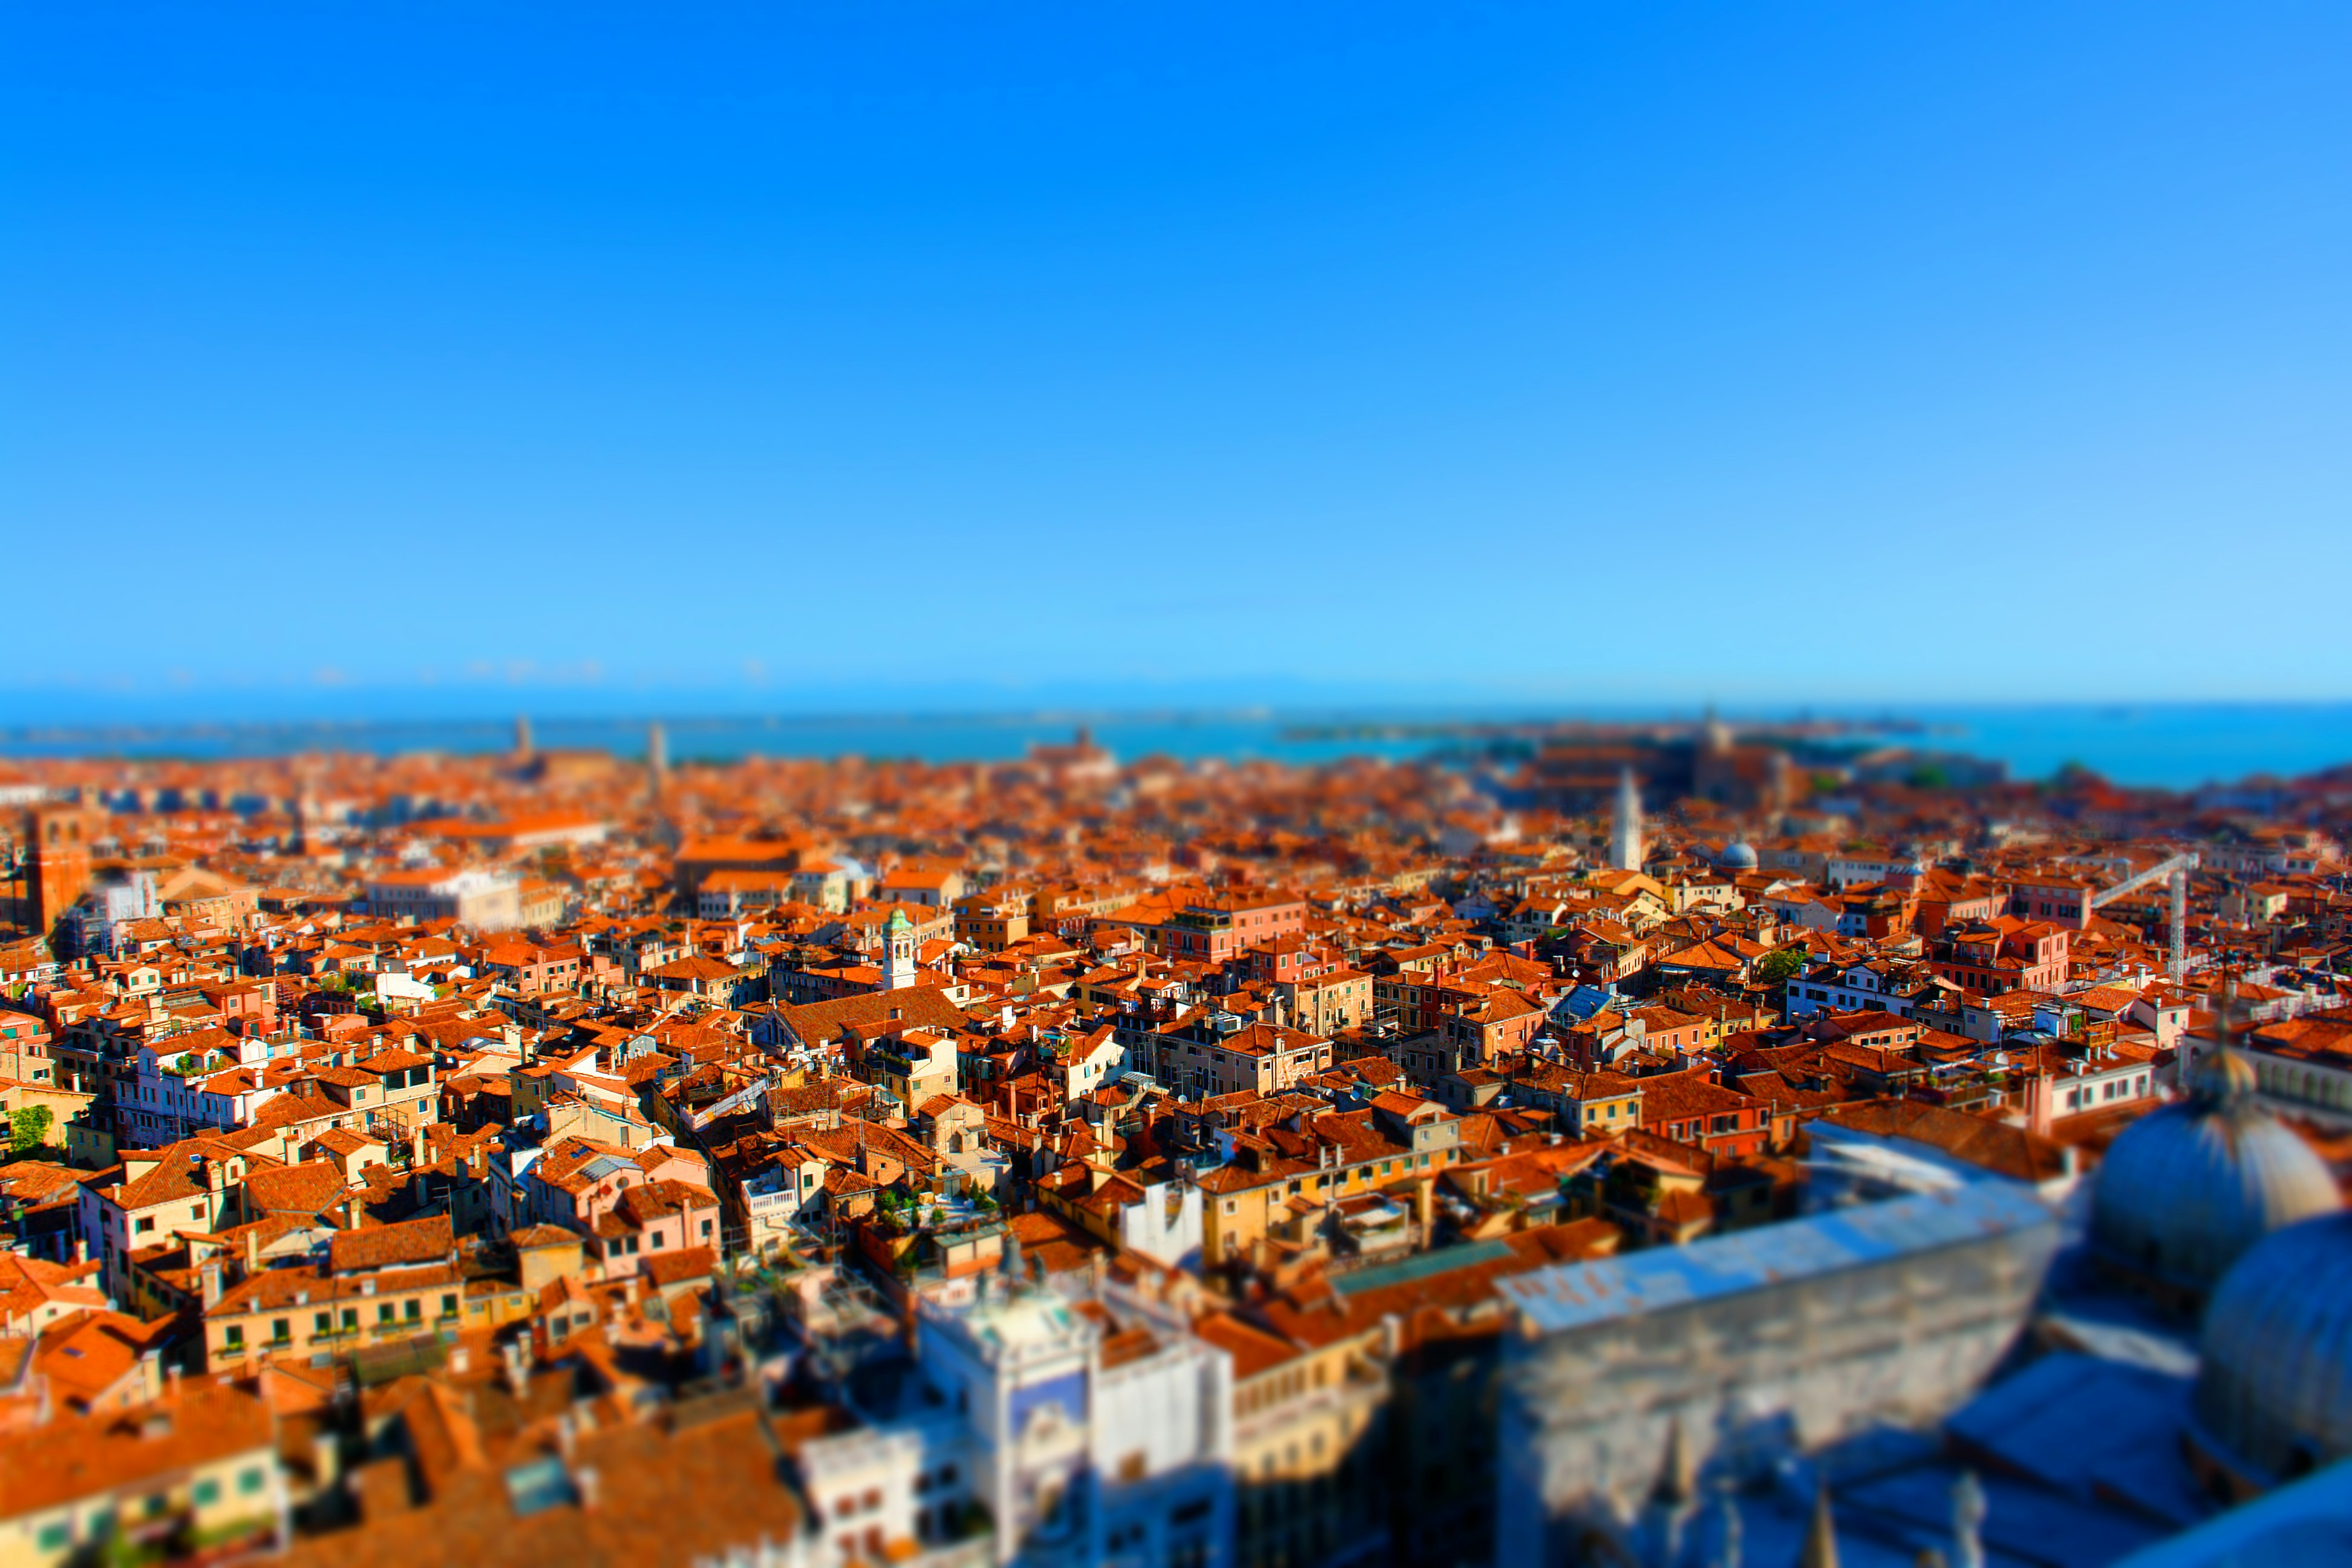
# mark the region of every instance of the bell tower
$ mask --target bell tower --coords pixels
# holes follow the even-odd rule
[[[104,814],[80,805],[37,805],[26,814],[23,830],[30,853],[26,889],[31,907],[29,923],[37,936],[50,938],[57,924],[88,889],[91,880],[91,844],[104,829]]]
[[[1642,808],[1639,792],[1631,767],[1626,767],[1622,772],[1612,813],[1611,859],[1611,869],[1638,871],[1642,868],[1643,852]]]
[[[917,967],[914,931],[902,909],[894,909],[886,929],[887,960],[884,986],[885,991],[895,991],[911,987],[916,984]]]

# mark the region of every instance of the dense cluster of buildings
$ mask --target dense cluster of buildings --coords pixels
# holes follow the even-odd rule
[[[1707,725],[1585,736],[1514,758],[1316,765],[1114,759],[1081,736],[1005,764],[753,759],[717,765],[517,746],[508,754],[17,763],[0,947],[0,1563],[280,1553],[304,1563],[1114,1563],[1183,1568],[1448,1563],[2109,1563],[2143,1551],[2206,1562],[2352,1502],[2352,1240],[2339,1194],[2352,1163],[2352,780],[2332,775],[2186,796],[2117,789],[2084,773],[2022,786],[1950,758],[1808,749]]]

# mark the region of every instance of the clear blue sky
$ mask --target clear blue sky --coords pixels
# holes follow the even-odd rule
[[[653,693],[765,706],[1058,697],[1790,701],[2352,696],[2352,9],[2342,5],[1217,5],[1187,4],[757,6],[21,5],[0,20],[0,487],[14,588],[0,715],[158,703],[221,713],[299,701],[506,703],[506,682],[627,706]]]

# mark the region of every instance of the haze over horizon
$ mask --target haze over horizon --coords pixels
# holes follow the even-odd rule
[[[1967,16],[1849,8],[1051,6],[1029,12],[472,11],[20,9],[0,25],[0,137],[11,150],[0,224],[0,509],[15,521],[17,656],[0,680],[0,720],[308,713],[345,702],[804,708],[1021,704],[1582,707],[2333,699],[2352,695],[2352,628],[2294,608],[2352,557],[2352,16],[2336,7],[2077,7]]]

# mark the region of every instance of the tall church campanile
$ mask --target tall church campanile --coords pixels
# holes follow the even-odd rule
[[[887,958],[884,989],[893,991],[911,987],[916,984],[917,967],[914,931],[902,910],[894,909],[886,930]]]
[[[1643,852],[1642,806],[1639,794],[1631,768],[1622,769],[1613,808],[1611,855],[1612,869],[1638,871],[1642,867]]]

